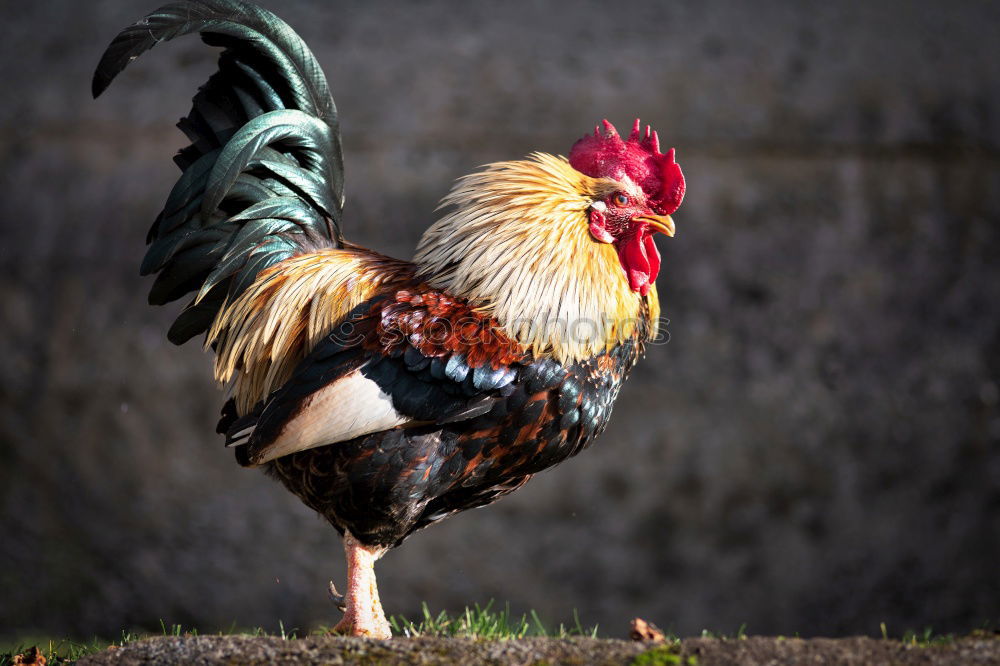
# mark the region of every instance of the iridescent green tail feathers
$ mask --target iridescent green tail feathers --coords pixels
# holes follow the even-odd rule
[[[197,31],[207,45],[223,47],[216,71],[195,95],[190,113],[177,124],[192,143],[173,158],[183,172],[148,233],[149,248],[139,271],[144,275],[158,273],[148,297],[151,304],[165,304],[196,291],[196,296],[175,321],[167,336],[177,345],[206,330],[222,305],[246,289],[262,270],[293,255],[316,248],[342,246],[340,226],[343,206],[343,162],[337,111],[323,73],[308,47],[288,25],[263,8],[232,0],[187,0],[166,5],[125,29],[108,46],[94,74],[92,90],[96,98],[129,63],[160,42]]]

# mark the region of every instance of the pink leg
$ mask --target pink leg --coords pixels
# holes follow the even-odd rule
[[[332,632],[353,636],[360,636],[383,639],[391,638],[391,630],[380,603],[374,570],[374,562],[384,554],[385,549],[365,546],[356,540],[349,532],[345,532],[344,543],[347,562],[347,590],[344,599],[346,606],[343,619],[333,628]]]

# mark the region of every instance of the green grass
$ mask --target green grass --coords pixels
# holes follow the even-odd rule
[[[6,643],[0,642],[0,666],[7,666],[13,663],[13,656],[24,653],[32,647],[37,647],[40,654],[46,658],[48,664],[58,664],[77,660],[89,654],[102,651],[111,646],[121,647],[131,642],[146,637],[123,631],[121,637],[118,641],[109,641],[95,638],[88,642],[72,641],[74,640],[30,637],[22,637],[13,642]]]
[[[575,636],[597,637],[597,626],[584,628],[575,609],[573,613],[574,624],[568,627],[562,624],[552,628],[545,625],[534,610],[519,617],[512,616],[508,605],[502,610],[494,610],[492,600],[483,607],[476,605],[454,616],[444,611],[434,615],[425,602],[422,606],[422,617],[416,621],[400,616],[390,617],[390,623],[395,634],[410,637],[424,636],[473,638],[487,640],[520,639],[528,636],[563,638]]]
[[[947,645],[955,642],[957,638],[955,634],[934,634],[932,627],[926,627],[921,631],[909,629],[903,632],[902,636],[898,640],[904,644],[916,647],[926,647],[938,645]],[[879,625],[883,640],[891,640],[885,621]]]
[[[713,638],[723,640],[740,640],[745,639],[748,635],[746,630],[747,628],[747,624],[743,622],[737,630],[735,634],[728,634],[728,633],[703,629],[701,633],[701,638]]]
[[[508,605],[502,610],[494,610],[494,602],[490,601],[486,606],[476,605],[452,616],[443,611],[434,615],[424,603],[421,617],[414,621],[402,616],[390,616],[390,623],[396,636],[460,637],[487,640],[502,640],[523,638],[528,636],[563,638],[573,636],[597,637],[597,626],[585,629],[574,610],[574,624],[568,627],[562,624],[552,628],[545,625],[534,610],[517,618],[511,614]],[[178,624],[168,624],[161,620],[159,633],[137,633],[123,631],[117,641],[95,638],[87,642],[36,636],[23,636],[13,641],[0,642],[0,666],[12,665],[14,655],[21,654],[35,645],[50,664],[64,663],[106,649],[110,646],[121,647],[131,642],[154,636],[197,636],[200,632],[195,628],[186,628]],[[233,624],[228,630],[219,632],[218,635],[272,636],[287,640],[299,638],[299,629],[287,630],[280,619],[278,633],[269,633],[262,628],[242,629]],[[325,635],[329,629],[322,627],[305,635]]]

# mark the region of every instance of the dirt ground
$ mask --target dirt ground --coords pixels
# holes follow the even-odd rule
[[[534,639],[495,641],[436,638],[397,639],[386,641],[333,637],[315,637],[293,640],[234,636],[155,637],[85,657],[76,663],[83,665],[191,664],[197,666],[221,664],[399,664],[428,666],[438,664],[544,665],[565,664],[614,664],[642,666],[741,664],[833,664],[856,665],[879,664],[1000,664],[1000,639],[966,637],[940,645],[918,646],[863,637],[832,639],[809,639],[758,637],[739,639],[684,639],[677,645],[597,639]]]

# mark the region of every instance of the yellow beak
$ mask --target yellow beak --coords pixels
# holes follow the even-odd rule
[[[672,218],[668,215],[644,215],[633,218],[636,221],[644,222],[655,231],[661,232],[670,237],[675,236],[675,226]]]

